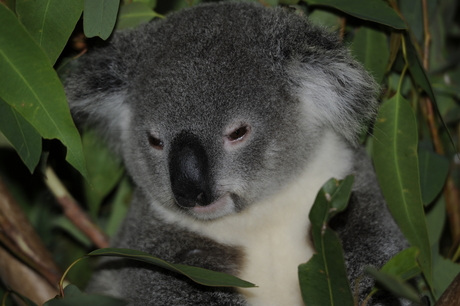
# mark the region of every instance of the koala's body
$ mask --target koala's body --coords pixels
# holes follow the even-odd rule
[[[334,219],[334,227],[341,236],[350,282],[363,274],[363,267],[369,265],[380,267],[407,244],[387,210],[367,156],[356,144],[363,125],[374,117],[377,106],[376,96],[378,88],[372,79],[340,43],[336,36],[310,24],[304,17],[283,8],[269,9],[255,4],[226,2],[193,7],[132,30],[115,34],[108,45],[80,58],[77,68],[67,80],[66,88],[74,118],[98,129],[122,158],[136,187],[129,213],[112,242],[112,246],[142,250],[171,262],[197,266],[232,274],[256,284],[258,288],[242,290],[204,287],[176,274],[135,261],[109,260],[104,262],[90,283],[89,290],[115,295],[130,300],[132,305],[303,305],[297,275],[297,265],[307,262],[315,251],[309,236],[308,214],[319,188],[331,177],[340,178],[355,173],[355,184],[348,209]],[[383,294],[374,296],[371,305],[404,305],[402,301]],[[369,292],[373,281],[364,277],[359,286],[362,296]]]

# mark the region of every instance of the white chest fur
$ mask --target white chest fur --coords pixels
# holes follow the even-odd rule
[[[256,203],[243,212],[206,223],[206,227],[200,222],[189,220],[181,220],[165,215],[171,221],[177,222],[190,229],[221,243],[242,247],[245,253],[244,264],[240,272],[239,277],[256,284],[259,288],[240,289],[252,306],[276,306],[283,305],[298,306],[303,305],[299,288],[297,271],[298,265],[309,260],[314,251],[308,240],[309,219],[308,215],[317,193],[323,184],[332,177],[342,178],[350,172],[351,151],[331,132],[326,137],[310,163],[296,180],[276,195],[260,203]]]

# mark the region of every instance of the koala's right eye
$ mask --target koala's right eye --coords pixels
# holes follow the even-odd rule
[[[163,141],[149,134],[148,136],[148,140],[151,146],[156,149],[158,150],[162,150],[164,146],[164,145]]]

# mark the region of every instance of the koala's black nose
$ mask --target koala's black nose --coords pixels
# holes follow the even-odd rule
[[[212,202],[211,197],[208,160],[206,152],[196,136],[189,133],[183,132],[174,139],[169,154],[169,165],[170,179],[173,193],[177,204],[182,207],[186,208],[190,208],[198,205],[203,206],[208,205]]]

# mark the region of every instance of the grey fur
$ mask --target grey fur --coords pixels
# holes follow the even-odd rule
[[[72,112],[76,121],[95,127],[122,158],[137,188],[129,213],[112,242],[113,246],[142,250],[172,262],[194,265],[237,275],[243,267],[246,250],[240,246],[219,243],[165,216],[169,215],[205,226],[209,222],[248,210],[256,203],[263,203],[296,180],[315,155],[316,150],[330,129],[341,138],[353,155],[349,160],[357,177],[350,208],[336,220],[334,225],[342,239],[351,283],[359,276],[366,264],[378,267],[407,245],[386,208],[370,164],[357,147],[357,140],[364,124],[373,119],[377,106],[377,85],[341,44],[336,36],[310,24],[305,18],[282,8],[268,9],[258,5],[245,3],[220,3],[203,5],[184,10],[136,29],[115,34],[108,45],[97,49],[80,59],[76,69],[67,79],[66,88]],[[104,261],[88,288],[92,291],[103,292],[127,298],[135,305],[248,305],[244,297],[234,290],[206,288],[158,268],[121,260]],[[231,193],[234,206],[231,211],[219,211],[203,215],[177,206],[171,185],[171,147],[190,136],[200,151],[203,147],[208,158],[203,162],[210,199],[214,201],[227,192]],[[249,140],[238,147],[225,147],[224,135],[241,126],[248,127]],[[384,295],[367,305],[397,305],[398,301]],[[162,140],[163,150],[152,148],[148,136]],[[366,278],[359,287],[362,292],[367,292],[373,283]]]

